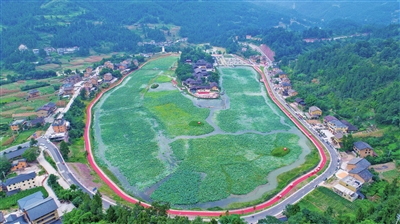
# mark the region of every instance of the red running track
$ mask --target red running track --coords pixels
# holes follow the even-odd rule
[[[301,125],[299,121],[292,116],[289,111],[286,110],[274,96],[271,89],[267,83],[265,75],[257,66],[252,67],[263,77],[263,81],[270,97],[275,103],[292,121],[313,143],[317,148],[321,157],[321,160],[317,169],[310,172],[298,178],[285,188],[276,196],[265,202],[255,206],[239,209],[229,211],[230,214],[245,214],[253,212],[257,210],[262,210],[278,202],[296,186],[308,178],[316,174],[326,163],[326,156],[323,147],[320,143],[305,127]],[[125,193],[113,182],[106,175],[99,167],[96,163],[91,151],[90,132],[92,113],[91,113],[93,105],[100,99],[102,95],[110,89],[107,89],[99,94],[89,105],[87,108],[87,120],[84,133],[85,147],[88,154],[88,160],[91,166],[100,177],[118,196],[131,203],[139,203],[139,200]],[[167,212],[172,215],[189,216],[217,216],[224,215],[226,211],[203,211],[181,210],[176,210],[172,209]],[[149,203],[140,202],[143,207],[150,207]],[[114,87],[120,84],[128,75],[125,75]],[[144,64],[139,67],[140,69]]]

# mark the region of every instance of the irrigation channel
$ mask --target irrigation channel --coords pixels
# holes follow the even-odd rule
[[[200,207],[205,208],[218,206],[223,207],[233,202],[238,202],[249,201],[257,199],[263,194],[268,191],[276,188],[277,184],[276,179],[277,175],[292,169],[305,162],[305,157],[309,152],[310,145],[307,145],[307,136],[317,148],[321,156],[321,160],[318,166],[321,168],[326,164],[326,157],[320,143],[281,105],[273,95],[268,85],[265,80],[265,75],[260,71],[258,67],[253,68],[263,77],[264,83],[269,95],[274,102],[292,121],[298,128],[292,127],[284,122],[284,117],[280,118],[281,123],[290,127],[290,131],[272,131],[267,133],[248,130],[243,130],[233,133],[227,133],[223,131],[214,123],[212,117],[216,110],[227,109],[230,107],[229,95],[223,95],[219,101],[214,101],[215,105],[210,110],[210,114],[206,120],[210,125],[214,127],[214,131],[205,135],[195,136],[179,136],[174,139],[164,139],[167,144],[177,139],[183,139],[200,138],[220,134],[240,135],[247,133],[253,133],[263,135],[273,134],[278,132],[293,133],[301,137],[298,143],[304,149],[296,162],[273,171],[268,174],[268,183],[258,187],[248,194],[242,195],[234,195],[222,200],[206,203],[195,204],[195,207]],[[85,146],[88,153],[88,158],[89,162],[93,168],[106,183],[120,196],[127,201],[134,203],[138,203],[138,200],[130,196],[121,190],[116,184],[112,182],[98,166],[95,161],[91,151],[90,130],[93,104],[99,103],[107,97],[100,99],[105,92],[101,92],[96,98],[87,108],[88,119],[86,124],[85,135]],[[263,203],[256,206],[234,210],[230,210],[230,214],[243,214],[266,208],[277,202],[289,192],[292,188],[316,173],[315,171],[311,171],[294,181],[280,192],[279,197],[275,197]],[[206,211],[174,210],[170,209],[169,213],[174,215],[197,216],[218,216],[226,211]],[[199,100],[186,96],[192,100],[195,106],[203,108],[209,106],[209,100]],[[137,196],[146,199],[147,193],[143,192]],[[125,76],[117,85],[121,84],[129,76]],[[261,90],[266,94],[263,86],[259,86]],[[149,204],[141,202],[146,208]],[[94,128],[99,124],[94,123]],[[305,135],[301,134],[300,129]],[[157,186],[158,182],[153,188]],[[266,98],[266,103],[268,103]]]

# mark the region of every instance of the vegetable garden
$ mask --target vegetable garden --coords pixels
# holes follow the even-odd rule
[[[132,193],[136,190],[147,192],[148,200],[155,200],[169,202],[174,205],[192,205],[199,203],[221,200],[230,196],[248,194],[259,186],[267,183],[267,177],[270,172],[280,167],[291,164],[297,160],[303,149],[298,144],[301,137],[290,131],[292,127],[278,110],[265,96],[252,70],[247,68],[221,69],[223,76],[223,85],[230,100],[230,109],[209,111],[211,109],[194,107],[195,100],[184,97],[177,89],[158,91],[148,91],[153,84],[164,79],[166,73],[171,73],[170,68],[177,59],[176,57],[166,57],[149,63],[126,79],[121,85],[103,96],[94,109],[94,139],[97,143],[94,149],[94,153],[99,163],[103,165],[107,164],[123,175],[121,179],[116,175],[126,189]],[[272,150],[284,146],[291,149],[280,157],[272,156]],[[218,126],[223,130],[216,130],[212,127]]]

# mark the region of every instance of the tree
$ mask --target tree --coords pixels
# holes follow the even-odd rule
[[[34,147],[32,147],[22,153],[22,157],[26,159],[28,163],[29,162],[32,162],[36,160],[39,154],[39,152],[38,148]]]
[[[11,169],[11,163],[7,160],[5,156],[1,156],[0,159],[0,175],[4,175],[2,174],[3,172],[6,173]],[[2,179],[1,177],[0,179]]]
[[[278,223],[282,223],[282,221],[281,221],[275,217],[273,216],[266,216],[264,219],[258,220],[258,223],[263,224],[269,224],[274,223],[274,224]]]
[[[62,141],[60,145],[60,151],[62,155],[65,160],[68,160],[68,155],[70,152],[68,145],[66,142]]]
[[[72,72],[72,70],[71,69],[68,69],[64,70],[64,72],[66,75],[70,75]]]
[[[87,96],[87,92],[86,88],[82,88],[80,94],[80,96],[82,100],[86,100]]]
[[[345,134],[343,137],[343,141],[342,139],[343,144],[343,148],[342,146],[341,151],[351,151],[353,147],[354,141],[352,134],[348,134],[347,137]]]
[[[295,205],[289,204],[288,204],[285,209],[284,213],[283,214],[288,217],[292,216],[299,212],[300,212],[300,208],[298,204],[293,204]]]
[[[32,137],[30,140],[30,147],[32,147],[38,143],[38,141],[34,138]]]

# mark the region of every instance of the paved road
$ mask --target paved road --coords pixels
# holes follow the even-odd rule
[[[55,161],[58,169],[58,171],[60,174],[68,184],[73,184],[77,186],[82,189],[82,191],[89,194],[89,195],[93,195],[95,193],[90,189],[88,189],[80,183],[70,171],[68,167],[66,165],[64,160],[57,147],[52,143],[45,138],[37,138],[38,142],[40,145],[45,147],[48,152],[50,152],[51,155]],[[103,207],[107,209],[110,205],[116,205],[112,202],[105,200],[103,197]]]
[[[320,143],[327,149],[329,154],[331,158],[330,163],[324,173],[318,176],[308,184],[303,187],[275,206],[260,212],[256,213],[252,215],[244,216],[242,217],[249,223],[257,223],[257,220],[264,218],[267,216],[275,216],[281,213],[285,209],[286,205],[295,203],[312,191],[315,187],[321,183],[326,179],[332,176],[336,172],[338,165],[339,155],[336,149],[331,146],[325,142],[321,139]],[[272,90],[272,84],[264,74],[263,78],[269,94],[276,104],[278,102],[280,105],[277,106],[282,106],[286,111],[290,113],[292,117],[296,117],[295,113],[286,103],[276,92]],[[313,134],[313,138],[318,139],[319,137],[317,133],[302,119],[297,120],[305,127],[306,127],[309,132]],[[256,68],[261,74],[261,70]]]
[[[6,153],[17,150],[17,149],[20,145],[22,148],[29,147],[30,147],[30,142],[26,142],[24,143],[10,147],[4,150],[0,151],[0,156],[4,155],[2,154],[5,153]]]

